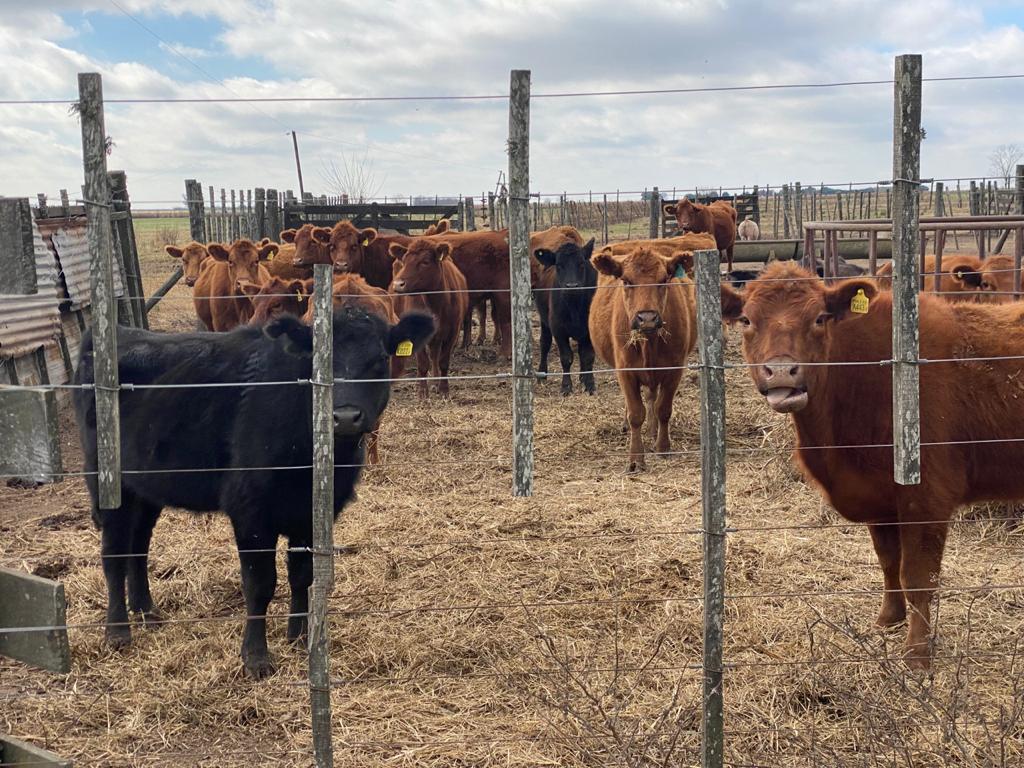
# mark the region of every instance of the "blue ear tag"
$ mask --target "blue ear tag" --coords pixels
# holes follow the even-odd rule
[[[686,272],[681,264],[676,267],[673,277],[681,279],[686,277]]]

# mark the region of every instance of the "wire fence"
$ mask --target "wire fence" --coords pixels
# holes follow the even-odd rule
[[[656,746],[671,755],[680,743],[691,747],[703,741],[703,765],[758,765],[747,761],[761,756],[729,754],[730,738],[760,734],[797,734],[793,725],[730,727],[730,706],[726,702],[725,717],[708,723],[709,702],[729,689],[730,677],[746,670],[768,670],[768,675],[778,675],[785,685],[793,682],[787,672],[771,671],[776,668],[815,674],[826,668],[863,665],[880,668],[875,680],[879,685],[909,686],[898,653],[878,653],[878,647],[866,645],[862,636],[837,625],[830,626],[832,640],[844,646],[827,650],[825,656],[815,655],[819,648],[810,642],[810,655],[799,657],[772,657],[770,644],[739,649],[726,647],[722,659],[700,657],[700,643],[690,642],[690,649],[680,655],[696,659],[682,663],[662,663],[657,650],[645,664],[628,661],[619,656],[619,624],[615,625],[615,657],[612,663],[597,663],[562,655],[557,640],[536,613],[578,609],[589,615],[598,611],[609,611],[618,619],[632,607],[687,605],[705,614],[712,625],[718,622],[721,643],[723,616],[735,616],[737,612],[764,610],[769,600],[799,601],[800,605],[821,600],[830,605],[843,598],[876,598],[888,595],[934,594],[939,605],[952,599],[970,600],[1024,590],[1024,584],[1012,578],[991,577],[982,583],[948,583],[920,586],[866,588],[838,586],[834,588],[748,589],[738,583],[720,584],[718,612],[711,603],[707,589],[701,594],[661,594],[647,590],[637,594],[615,594],[615,585],[605,585],[604,594],[584,597],[566,597],[556,588],[547,595],[524,591],[518,598],[502,595],[481,595],[480,599],[417,600],[404,590],[334,590],[328,593],[333,607],[321,606],[323,616],[343,621],[372,620],[400,621],[439,615],[472,617],[490,613],[519,612],[534,622],[532,629],[545,653],[538,659],[515,659],[512,663],[487,665],[486,661],[450,670],[429,668],[401,673],[381,673],[371,666],[359,673],[329,676],[326,687],[333,691],[361,686],[424,686],[444,681],[467,682],[489,680],[507,687],[525,685],[523,696],[546,706],[555,701],[522,680],[557,681],[561,704],[553,710],[550,722],[537,734],[485,739],[477,732],[443,738],[431,736],[428,732],[407,738],[401,735],[376,739],[358,737],[358,730],[333,736],[334,750],[415,750],[456,747],[493,747],[515,744],[538,744],[555,733],[565,749],[590,757],[593,764],[638,766],[636,749],[654,750]],[[879,526],[878,521],[862,520],[753,525],[725,524],[724,509],[717,511],[721,516],[696,527],[678,526],[625,531],[611,530],[584,530],[546,534],[527,531],[514,535],[463,535],[435,538],[417,536],[391,540],[372,538],[358,539],[341,546],[237,547],[222,545],[190,549],[187,554],[222,556],[234,550],[241,555],[305,555],[329,558],[331,572],[356,549],[386,550],[449,549],[478,549],[484,547],[527,547],[532,551],[561,544],[585,546],[610,541],[644,542],[649,540],[685,538],[706,543],[710,539],[779,534],[786,532],[816,532]],[[125,395],[147,391],[203,390],[229,388],[244,390],[260,387],[308,388],[312,391],[322,384],[328,391],[330,383],[394,384],[448,380],[470,384],[478,382],[513,383],[527,379],[532,382],[558,376],[514,369],[505,371],[432,376],[361,378],[321,378],[315,373],[308,378],[283,381],[225,381],[135,384],[127,382],[76,385],[72,384],[0,385],[0,391],[92,391],[97,394],[110,393]],[[514,469],[515,459],[510,455],[413,458],[403,453],[392,460],[372,465],[362,460],[337,462],[257,466],[132,467],[130,463],[118,468],[119,474],[130,478],[138,475],[249,472],[305,472],[315,479],[324,469],[401,469],[417,463],[436,467],[472,467]],[[682,674],[694,685],[705,679],[704,695],[696,694],[695,704],[683,706],[675,695],[665,693],[663,703],[671,704],[672,714],[653,710],[657,727],[638,737],[640,716],[617,708],[625,704],[607,704],[616,707],[613,713],[604,712],[602,696],[595,696],[592,686],[606,685],[624,700],[631,698],[613,686],[625,675],[678,675]],[[702,331],[700,362],[669,365],[612,366],[591,371],[596,376],[618,377],[624,374],[652,374],[687,371],[699,374],[702,382],[702,401],[706,407],[713,395],[706,391],[708,376],[715,371],[759,369],[764,363],[730,360],[715,364],[708,356],[713,339],[703,337],[710,323]],[[888,442],[778,445],[740,446],[728,444],[729,435],[715,449],[723,455],[774,456],[792,452],[801,455],[824,451],[840,457],[845,451],[892,450],[898,447],[901,437]],[[866,82],[799,84],[728,88],[672,89],[668,90],[533,94],[532,98],[569,98],[705,92],[711,91],[841,87],[859,85],[893,84],[893,79]],[[958,652],[936,651],[930,658],[943,669],[990,662],[1007,662],[1011,678],[1019,659],[1017,646],[1007,650],[967,648]],[[929,722],[938,698],[916,692],[924,721],[918,726],[921,733],[932,727],[947,735],[952,728],[962,736],[970,730],[982,731],[989,725],[980,717],[972,719],[959,710]],[[238,623],[255,619],[279,619],[314,618],[315,605],[309,611],[256,613],[232,611],[229,615],[203,616],[174,616],[161,619],[159,623],[171,625]],[[933,526],[988,525],[994,523],[1019,524],[1020,518],[1015,514],[978,517],[932,518],[926,513],[912,519],[885,520],[884,526],[899,530]],[[284,759],[307,759],[311,750],[210,750],[206,752],[157,750],[153,759],[250,757],[274,755]],[[0,636],[58,631],[98,632],[118,623],[79,621],[0,628]],[[1024,437],[1006,436],[1001,431],[996,435],[958,439],[918,440],[919,449],[991,446],[1024,442]],[[970,365],[1024,360],[1024,354],[990,355],[972,349],[962,357],[914,358],[913,365]],[[119,696],[119,690],[8,690],[0,683],[0,700],[16,700],[57,697]],[[874,360],[809,360],[792,364],[810,368],[836,368],[843,371],[860,367],[883,368],[906,362],[905,358],[896,356]],[[866,719],[847,723],[818,723],[812,718],[810,728],[819,735],[833,730],[873,734],[898,734],[899,728],[886,729]],[[105,553],[85,556],[74,551],[61,554],[69,562],[110,562],[135,558],[165,556],[158,547],[152,551]],[[146,103],[157,100],[172,103],[192,102],[281,101],[277,99],[239,99],[131,100],[105,99],[106,104]],[[656,451],[663,457],[707,455],[708,445],[697,448]],[[1,554],[2,561],[20,565],[46,559],[46,555]],[[631,455],[629,451],[596,451],[589,452],[591,460],[620,460]],[[319,689],[311,676],[285,680],[280,687]],[[709,752],[710,727],[716,728],[720,738],[724,737],[726,754]],[[75,471],[45,474],[52,478],[80,478],[105,472],[103,466],[95,472]],[[415,97],[421,99],[507,99],[508,95]],[[813,757],[818,750],[839,749],[844,744],[819,744],[800,742]],[[587,751],[589,742],[609,742],[617,753]],[[542,503],[557,497],[560,489],[539,488],[537,495]],[[841,693],[833,679],[819,683],[832,697]],[[704,494],[680,505],[685,508],[708,503]],[[709,672],[727,675],[709,688],[706,684]],[[567,492],[573,499],[586,499],[586,490],[580,489]],[[887,412],[888,404],[871,405],[870,413]],[[613,682],[590,683],[588,678],[612,676]],[[497,291],[523,294],[523,285]],[[972,744],[988,746],[985,737],[975,735]],[[1012,714],[1004,714],[1002,722],[1009,728],[1014,722]],[[989,78],[938,78],[937,81],[963,81]],[[322,748],[314,724],[314,752]],[[848,691],[848,707],[860,706]],[[170,296],[170,300],[189,301],[194,297]],[[423,291],[408,295],[431,295],[444,292]],[[1016,753],[1011,750],[1005,764],[1010,765]],[[821,278],[783,278],[795,282]],[[587,290],[597,291],[618,286],[598,286]],[[382,100],[404,101],[414,97],[386,98]],[[566,289],[539,287],[536,292]],[[16,474],[0,475],[0,479],[16,478]],[[166,553],[185,554],[179,547]],[[868,182],[864,185],[893,184],[889,182]],[[73,102],[34,101],[30,103],[69,103]],[[744,603],[757,606],[751,610],[741,607]],[[29,103],[1,100],[0,104]],[[730,641],[730,632],[724,631],[724,640]],[[933,624],[931,641],[938,635]],[[312,101],[301,97],[286,101]],[[749,744],[737,741],[740,750]],[[327,738],[330,743],[332,729],[328,727]],[[704,282],[705,296],[711,283]],[[318,337],[317,346],[322,348],[324,341]],[[594,491],[593,498],[602,499],[601,494]],[[95,312],[102,315],[103,309],[97,305]],[[721,404],[724,419],[724,389]],[[925,439],[930,425],[924,424]],[[720,317],[717,330],[721,341]],[[322,753],[317,752],[318,765],[322,758]],[[1023,77],[1013,74],[1002,79]],[[585,713],[579,708],[594,707]],[[764,185],[761,190],[778,188]],[[638,191],[620,194],[645,194]],[[689,716],[698,712],[696,721]],[[724,495],[724,477],[720,488]],[[97,354],[103,353],[97,343]],[[716,512],[705,508],[705,514]],[[852,647],[862,652],[849,652]]]

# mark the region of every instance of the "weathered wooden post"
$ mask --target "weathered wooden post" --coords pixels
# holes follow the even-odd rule
[[[207,242],[207,235],[205,229],[204,205],[201,186],[197,180],[191,179],[185,181],[185,197],[189,213],[189,220],[190,238],[194,241],[203,243]]]
[[[528,213],[529,185],[530,70],[512,70],[510,80],[508,152],[509,156],[509,238],[512,303],[513,391],[513,495],[531,497],[533,489],[533,412],[534,384],[532,355],[531,316],[533,305],[530,276]]]
[[[267,226],[267,236],[277,242],[282,228],[281,221],[278,192],[274,189],[266,189],[265,211]]]
[[[794,210],[795,236],[799,238],[802,231],[803,215],[803,196],[800,182],[795,182],[794,189]]]
[[[475,218],[475,206],[473,196],[466,196],[464,201],[465,221],[464,231],[476,231]]]
[[[121,505],[121,476],[118,360],[114,292],[110,192],[106,166],[106,139],[101,76],[97,73],[80,73],[78,77],[80,118],[83,152],[85,207],[87,218],[90,261],[92,320],[94,350],[94,392],[96,405],[98,504],[101,509],[118,509]]]
[[[725,406],[724,351],[720,292],[719,253],[715,250],[696,251],[696,287],[701,409],[701,477],[704,559],[704,613],[702,665],[703,669],[703,707],[701,753],[701,768],[720,768],[723,764],[723,672],[722,665],[725,580],[725,534],[726,530],[725,489]]]
[[[70,214],[70,206],[68,193],[66,189],[60,189],[60,195],[62,214],[63,217],[68,217]]]
[[[661,210],[660,196],[658,186],[652,187],[650,201],[649,239],[657,239],[659,235],[659,229]]]
[[[783,184],[782,189],[782,209],[783,231],[783,237],[787,239],[790,237],[790,211],[791,201],[789,184]]]
[[[606,244],[609,242],[609,233],[608,210],[608,203],[607,194],[603,195],[602,213],[603,243]]]
[[[918,352],[919,348],[918,288],[919,284],[919,194],[922,56],[913,54],[897,56],[895,61],[894,92],[892,236],[893,276],[893,413],[894,479],[900,485],[920,484],[920,432]]]
[[[500,228],[497,226],[495,204],[495,197],[493,192],[487,192],[487,206],[489,226],[492,231],[496,231]]]
[[[145,298],[135,234],[132,218],[130,200],[127,188],[126,173],[120,170],[108,172],[108,181],[111,191],[112,208],[115,215],[113,225],[118,246],[119,258],[126,296],[121,302],[126,305],[133,327],[149,328],[145,307]]]
[[[319,768],[330,768],[334,765],[331,725],[329,630],[327,604],[334,585],[333,547],[334,501],[333,360],[332,265],[317,264],[314,268],[314,295],[312,386],[313,442],[313,481],[312,540],[313,582],[309,589],[308,644],[310,692],[315,766]]]
[[[276,241],[280,234],[270,235],[266,217],[266,197],[264,188],[255,188],[255,209],[256,231],[256,238],[261,239],[269,236]]]

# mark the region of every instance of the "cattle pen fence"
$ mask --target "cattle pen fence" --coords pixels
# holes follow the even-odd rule
[[[771,744],[800,745],[817,765],[836,758],[813,728],[883,733],[884,726],[836,717],[813,725],[809,736],[747,721],[731,729],[728,714],[728,675],[748,671],[776,674],[784,685],[792,668],[812,670],[827,664],[877,665],[896,690],[918,697],[939,735],[936,756],[956,765],[1014,764],[1024,753],[1024,711],[1009,708],[996,722],[970,722],[958,698],[947,712],[944,702],[900,668],[897,656],[882,653],[827,612],[817,611],[820,624],[836,628],[862,655],[810,658],[779,658],[769,654],[728,660],[728,612],[744,601],[829,598],[886,591],[833,588],[811,590],[729,591],[726,583],[727,540],[744,535],[864,527],[858,523],[729,525],[726,503],[726,459],[729,451],[780,453],[775,447],[729,448],[726,430],[726,372],[758,365],[726,360],[717,250],[694,253],[698,357],[681,367],[699,376],[700,447],[671,451],[664,455],[701,458],[700,526],[645,532],[606,531],[580,534],[574,538],[655,536],[701,540],[702,583],[699,595],[516,600],[440,605],[408,603],[381,607],[332,609],[336,559],[342,554],[334,539],[332,405],[330,266],[320,265],[316,271],[313,366],[310,380],[266,383],[309,389],[315,446],[308,466],[220,468],[241,471],[311,470],[313,475],[312,546],[291,550],[312,556],[314,580],[309,592],[308,675],[299,684],[308,686],[312,761],[317,766],[335,765],[338,742],[350,750],[377,748],[401,755],[445,740],[398,738],[373,744],[341,735],[330,692],[355,684],[396,682],[396,676],[368,673],[352,679],[332,675],[329,631],[332,620],[350,618],[362,612],[400,616],[434,612],[537,611],[557,605],[655,604],[694,603],[701,612],[700,657],[677,664],[659,664],[655,657],[630,665],[616,657],[614,668],[572,665],[553,653],[553,664],[518,670],[439,670],[413,675],[419,681],[481,677],[579,680],[589,674],[637,672],[688,673],[699,675],[699,698],[690,709],[680,701],[678,688],[670,690],[656,719],[671,719],[677,730],[668,735],[662,730],[640,745],[640,723],[586,687],[608,730],[580,728],[573,734],[580,744],[604,743],[586,754],[603,756],[603,765],[656,765],[650,754],[662,755],[665,765],[698,763],[705,768],[762,764],[729,747],[729,739],[763,731]],[[901,486],[920,483],[920,448],[941,444],[921,440],[919,395],[921,366],[990,358],[923,359],[919,354],[918,294],[923,276],[920,204],[921,56],[896,57],[894,84],[893,173],[886,204],[891,222],[845,221],[839,226],[802,218],[799,225],[812,244],[815,230],[892,231],[893,287],[892,358],[865,362],[801,363],[807,365],[888,366],[893,374],[893,436],[891,444],[808,446],[799,450],[892,449],[894,478]],[[90,385],[42,385],[42,389],[88,388],[96,399],[99,507],[112,510],[120,506],[121,475],[145,470],[121,470],[118,392],[130,389],[188,386],[201,390],[214,384],[136,385],[121,383],[118,372],[117,318],[110,216],[113,204],[106,167],[104,101],[99,74],[79,75],[79,99],[85,181],[82,203],[88,218],[96,381]],[[512,494],[523,498],[534,494],[534,387],[543,376],[534,369],[530,315],[533,299],[529,270],[529,234],[532,197],[529,191],[530,72],[511,72],[509,102],[507,214],[509,231],[513,332],[511,369],[497,373],[456,375],[453,379],[504,381],[511,386],[512,445],[509,458]],[[1020,647],[977,652],[960,648],[934,656],[958,677],[970,663],[996,658],[1005,660],[1018,698],[1022,696]],[[102,623],[26,622],[0,626],[0,639],[38,637],[41,645],[62,632],[100,630]],[[1018,577],[1002,581],[937,587],[938,594],[989,595],[1024,591]],[[896,739],[862,747],[870,757],[857,765],[881,765],[907,748]],[[992,229],[1015,230],[1015,295],[1020,289],[1022,218],[992,220]],[[454,745],[504,745],[530,736],[482,738],[472,733],[450,739]],[[173,619],[168,622],[238,621],[247,617],[234,615]],[[648,198],[653,236],[661,198],[656,188]],[[544,545],[546,537],[510,535],[491,539]],[[1024,442],[1024,437],[971,439],[959,443]],[[866,719],[872,710],[862,700],[846,707]],[[452,546],[479,546],[488,538],[446,542]],[[610,366],[594,372],[611,378],[624,370]],[[43,694],[0,691],[0,699]],[[416,376],[387,381],[431,380],[420,370]],[[700,751],[680,754],[676,742]],[[568,702],[561,711],[567,721],[574,715]],[[826,236],[825,256],[837,254]],[[26,387],[0,384],[0,393]],[[1016,514],[987,519],[1016,522]],[[84,697],[89,693],[70,690],[59,693]],[[254,758],[257,753],[241,751],[229,754]],[[161,749],[159,758],[171,758],[176,753]],[[60,477],[80,477],[85,473],[70,471]],[[201,469],[180,468],[184,477]]]

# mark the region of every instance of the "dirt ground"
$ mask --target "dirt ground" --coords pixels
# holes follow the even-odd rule
[[[357,501],[344,510],[334,532],[338,548],[331,628],[335,760],[338,766],[686,766],[699,764],[702,561],[698,378],[689,373],[678,392],[672,423],[673,457],[649,462],[648,472],[627,476],[621,395],[613,378],[599,375],[597,396],[559,397],[557,378],[537,386],[535,497],[511,498],[510,385],[496,380],[454,381],[451,402],[418,403],[413,384],[398,384],[382,430],[383,464],[364,473]],[[950,535],[938,608],[937,661],[932,675],[910,674],[899,659],[904,629],[874,630],[882,581],[866,529],[838,519],[792,469],[789,420],[768,410],[741,369],[727,372],[728,515],[724,690],[726,763],[745,766],[1020,765],[1024,757],[1024,659],[1019,657],[1024,611],[1021,583],[1023,539],[1001,506],[966,510]],[[131,649],[112,653],[101,641],[105,591],[84,484],[75,478],[35,489],[0,488],[0,564],[61,580],[67,589],[72,673],[56,676],[0,659],[0,729],[55,751],[82,766],[176,766],[311,765],[311,730],[304,654],[286,644],[284,620],[270,621],[269,637],[279,673],[256,684],[242,675],[239,653],[243,607],[232,537],[225,518],[166,510],[155,533],[150,566],[155,600],[171,621],[156,628],[136,628]],[[190,330],[194,317],[185,287],[179,285],[151,316],[160,330]],[[494,373],[502,368],[492,348],[475,347],[456,356],[454,373]],[[168,261],[148,252],[144,269],[148,292],[169,273]],[[65,469],[81,466],[72,420],[64,414]],[[288,611],[283,553],[273,614]],[[738,338],[730,334],[729,356],[738,359]]]

